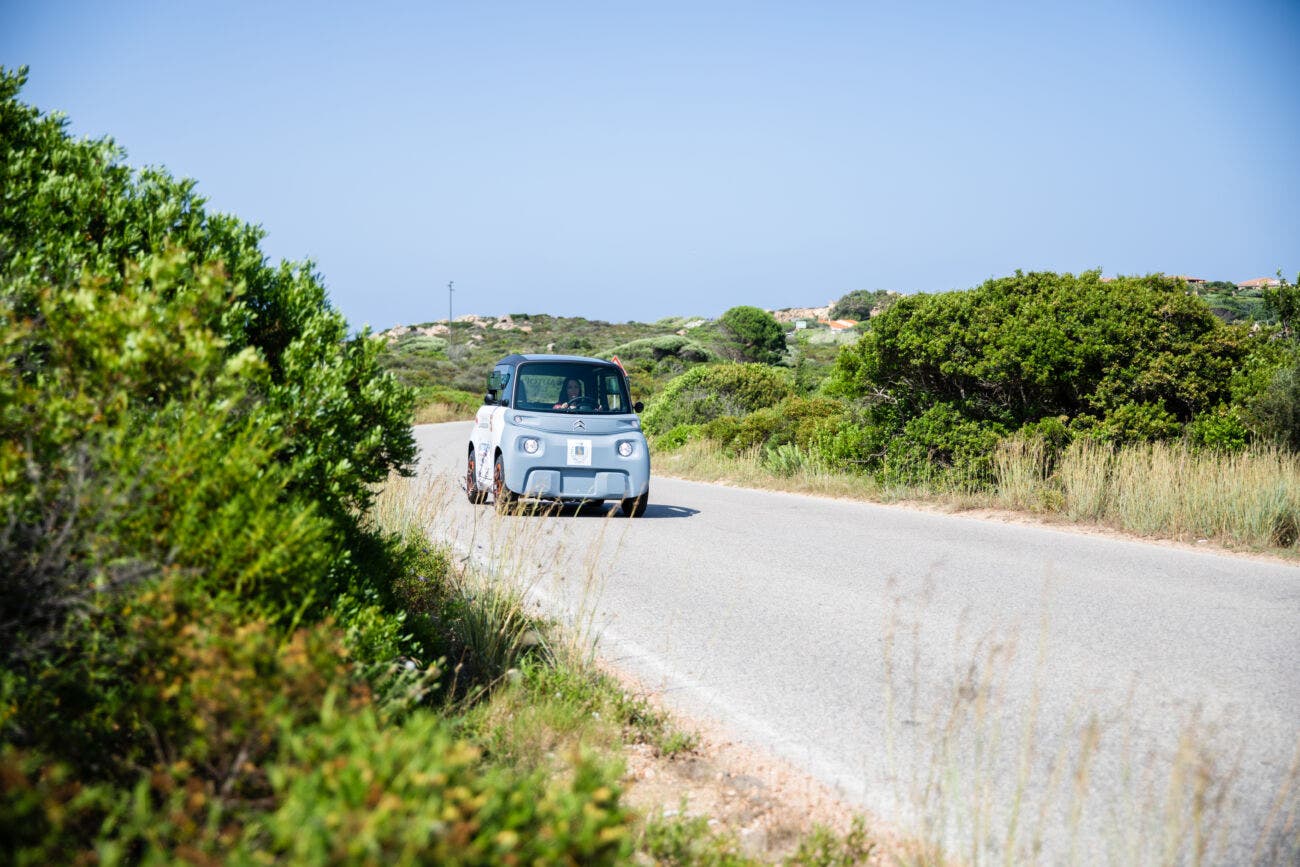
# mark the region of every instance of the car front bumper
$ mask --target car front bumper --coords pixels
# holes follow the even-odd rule
[[[502,444],[502,448],[510,452],[505,459],[507,488],[523,496],[547,499],[584,500],[624,499],[641,495],[648,489],[650,469],[648,450],[643,436],[638,432],[576,436],[529,432],[521,434]],[[633,453],[626,457],[618,454],[617,447],[620,441],[633,442]],[[523,449],[523,441],[529,438],[539,441],[537,451],[531,454]]]

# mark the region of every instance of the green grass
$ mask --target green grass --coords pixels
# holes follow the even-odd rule
[[[767,863],[746,854],[736,834],[716,832],[711,826],[707,817],[685,815],[685,804],[671,816],[662,811],[649,818],[642,827],[637,843],[637,849],[655,864],[685,867],[745,867]],[[794,852],[778,862],[789,867],[845,867],[867,863],[876,847],[860,818],[854,822],[850,830],[842,835],[817,825],[797,845]]]

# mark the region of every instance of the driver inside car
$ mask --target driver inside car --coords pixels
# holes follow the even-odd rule
[[[582,386],[578,379],[570,378],[566,380],[563,392],[560,401],[553,406],[554,409],[561,409],[575,406],[582,395]]]

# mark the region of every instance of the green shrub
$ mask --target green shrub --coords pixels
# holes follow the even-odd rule
[[[482,405],[483,397],[481,392],[470,392],[455,388],[438,385],[420,387],[416,393],[416,409],[414,420],[416,424],[450,420],[455,418],[472,419]]]
[[[1300,451],[1300,361],[1279,368],[1264,388],[1250,398],[1246,408],[1246,414],[1251,425],[1263,439],[1285,445],[1294,450]]]
[[[400,610],[395,612],[376,601],[360,599],[346,592],[335,601],[332,611],[343,631],[343,640],[350,657],[362,665],[369,667],[391,663],[402,658],[411,648],[411,636],[407,629],[408,612]]]
[[[734,453],[757,447],[772,449],[791,443],[801,449],[810,448],[817,438],[817,432],[826,420],[841,415],[845,408],[840,402],[826,398],[807,398],[795,396],[784,399],[774,406],[759,409],[741,418],[731,430],[714,428],[712,438]]]
[[[789,443],[785,443],[763,451],[762,456],[762,465],[777,475],[788,477],[817,468],[817,464],[808,451]]]
[[[168,568],[192,569],[193,586],[236,596],[266,616],[292,618],[308,597],[302,589],[325,583],[338,552],[316,503],[293,491],[294,468],[280,461],[283,417],[256,399],[266,382],[265,368],[251,349],[227,358],[224,341],[202,325],[205,312],[224,303],[229,288],[214,268],[193,269],[184,255],[174,253],[133,272],[117,293],[100,293],[93,280],[68,293],[42,292],[33,298],[42,327],[8,330],[9,360],[40,358],[42,376],[26,377],[20,365],[0,370],[0,382],[22,402],[6,406],[0,416],[0,472],[8,481],[1,491],[0,604],[16,615],[0,624],[0,658],[32,653],[82,605],[91,586],[109,589]],[[157,292],[180,292],[182,279],[190,305],[156,305]],[[0,297],[0,318],[15,316],[12,297]]]
[[[745,416],[735,419],[735,423],[723,425],[716,424],[708,427],[713,439],[733,454],[761,447],[768,443],[786,424],[779,411],[780,404],[774,407],[761,408]]]
[[[678,815],[670,818],[659,815],[647,820],[637,846],[657,864],[679,867],[748,867],[757,863],[743,854],[734,835],[713,834],[707,817]]]
[[[1073,432],[1070,427],[1068,417],[1062,416],[1048,416],[1022,426],[1017,433],[1024,439],[1039,439],[1051,454],[1058,454],[1068,447],[1073,438]]]
[[[688,442],[701,436],[702,430],[700,425],[678,424],[653,440],[654,448],[663,451],[672,451],[680,448]]]
[[[848,472],[867,472],[879,466],[885,453],[888,433],[885,429],[857,415],[844,418],[829,418],[816,426],[812,434],[814,452],[826,465]]]
[[[849,319],[861,321],[870,319],[873,311],[878,310],[882,312],[887,309],[901,297],[898,293],[882,290],[871,291],[865,290],[854,290],[841,297],[830,309],[829,314],[830,319]]]
[[[2,294],[17,318],[4,317],[5,330],[33,316],[43,293],[55,296],[55,303],[86,314],[87,338],[69,363],[85,370],[88,378],[111,374],[123,391],[142,386],[147,400],[175,395],[167,386],[214,351],[179,334],[168,355],[132,343],[124,358],[114,360],[113,341],[100,346],[91,335],[113,337],[96,319],[132,282],[149,294],[153,305],[139,308],[135,331],[147,331],[151,310],[188,309],[196,324],[219,338],[218,353],[232,360],[253,357],[266,366],[258,397],[279,415],[283,433],[275,457],[291,469],[291,486],[316,501],[318,509],[342,524],[370,501],[371,486],[414,459],[415,449],[409,428],[410,396],[377,366],[380,343],[365,335],[349,337],[345,319],[328,304],[323,284],[309,263],[270,265],[258,246],[264,232],[228,215],[208,215],[192,181],[174,179],[158,169],[134,172],[122,164],[123,154],[111,141],[76,141],[69,136],[64,119],[41,114],[17,100],[27,73],[0,70],[0,187],[0,247],[5,256]],[[17,359],[16,368],[33,377],[49,364],[37,348]],[[207,279],[224,283],[225,295],[215,304],[193,288]],[[153,285],[152,262],[175,271],[164,284]],[[184,263],[177,265],[169,250],[184,250]]]
[[[1017,272],[1013,277],[989,281],[972,291],[903,297],[877,318],[858,342],[840,353],[826,393],[856,402],[863,418],[850,432],[825,432],[817,447],[827,459],[861,459],[892,480],[916,482],[930,477],[966,486],[990,479],[990,454],[977,454],[1011,429],[1042,436],[1055,455],[1077,434],[1118,443],[1178,438],[1195,419],[1202,419],[1188,435],[1206,441],[1229,443],[1242,433],[1226,420],[1212,421],[1218,408],[1255,393],[1279,362],[1279,350],[1240,327],[1224,326],[1181,282],[1157,275],[1102,282],[1097,271],[1079,275]]]
[[[111,789],[84,785],[66,765],[39,751],[17,749],[8,744],[0,744],[0,838],[6,841],[6,864],[25,865],[96,863],[95,854],[90,844],[110,811],[114,800]]]
[[[993,454],[999,440],[1006,432],[993,426],[970,421],[951,405],[938,404],[905,424],[901,433],[889,439],[882,469],[882,479],[891,483],[914,484],[932,483],[965,488],[990,483],[993,479]]]
[[[580,335],[563,336],[555,341],[552,349],[553,353],[583,356],[590,356],[597,351],[597,346],[589,337]]]
[[[290,733],[284,754],[269,773],[279,806],[259,824],[258,834],[244,838],[239,856],[250,858],[259,852],[296,863],[335,864],[369,861],[389,864],[622,863],[630,854],[629,815],[620,804],[616,770],[580,756],[564,772],[550,773],[544,768],[524,775],[483,765],[478,749],[452,736],[446,724],[430,713],[416,713],[399,728],[383,727],[369,710],[346,714],[327,711],[321,725]]]
[[[1244,420],[1242,411],[1236,406],[1221,404],[1211,412],[1198,415],[1185,428],[1189,440],[1194,446],[1220,451],[1240,451],[1246,447],[1250,438],[1250,432]]]
[[[316,624],[287,634],[267,620],[247,618],[237,605],[218,602],[194,589],[180,573],[101,607],[78,632],[69,633],[46,664],[33,665],[5,734],[19,734],[26,745],[61,757],[85,779],[130,782],[141,768],[168,767],[182,761],[212,791],[238,798],[258,792],[260,760],[271,752],[282,725],[312,721],[327,690],[363,698],[367,689],[352,668],[338,633],[329,624]]]
[[[1106,414],[1105,418],[1088,432],[1093,437],[1118,444],[1170,439],[1177,437],[1181,429],[1179,422],[1168,410],[1158,404],[1130,402],[1114,408]]]
[[[391,585],[399,609],[409,613],[414,617],[437,617],[443,609],[447,597],[451,560],[447,549],[433,546],[421,536],[413,533],[403,543],[399,573]]]
[[[655,337],[638,339],[615,347],[607,354],[616,355],[625,363],[632,361],[647,360],[658,362],[668,359],[676,359],[686,363],[695,364],[716,361],[716,354],[700,343],[685,336],[673,334],[667,334]]]
[[[642,423],[648,433],[660,434],[680,424],[701,424],[724,415],[743,416],[757,409],[773,405],[792,394],[788,373],[760,364],[727,364],[694,368],[669,382],[661,394],[654,399],[643,414]]]
[[[1287,280],[1279,272],[1280,286],[1265,288],[1261,294],[1263,305],[1268,315],[1279,324],[1283,335],[1291,337],[1300,317],[1300,284],[1300,275],[1295,284]]]
[[[782,327],[769,312],[755,307],[743,305],[727,309],[717,322],[724,341],[723,348],[733,360],[763,364],[773,364],[780,361],[786,350],[785,334]]]
[[[742,423],[742,417],[730,415],[725,415],[713,419],[698,427],[705,439],[720,443],[727,443],[734,440]]]
[[[447,341],[442,338],[420,334],[416,334],[400,340],[392,350],[399,355],[421,358],[446,358]]]
[[[830,389],[844,398],[895,401],[903,423],[938,403],[949,404],[970,420],[1018,427],[1044,417],[1090,415],[1103,418],[1125,406],[1153,405],[1169,415],[1178,425],[1230,398],[1236,372],[1260,344],[1242,327],[1224,326],[1178,281],[1156,276],[1102,282],[1097,271],[1079,275],[1017,272],[1016,276],[989,281],[974,290],[904,297],[878,318],[860,341],[840,354]],[[1121,433],[1136,411],[1125,408],[1113,427]],[[1137,429],[1155,431],[1163,426],[1153,414]]]
[[[391,549],[360,524],[376,483],[411,462],[410,395],[377,368],[378,342],[350,336],[310,265],[269,266],[259,249],[260,231],[231,217],[206,214],[190,183],[157,171],[131,172],[110,142],[74,142],[59,121],[16,101],[24,74],[0,72],[0,394],[0,735],[8,764],[28,789],[21,802],[50,821],[33,824],[28,860],[70,860],[95,848],[100,860],[189,857],[168,850],[215,851],[270,792],[265,771],[284,731],[314,724],[327,693],[350,705],[374,705],[366,674],[387,691],[377,715],[410,699],[416,678],[379,672],[395,651],[415,646],[387,588],[396,565]],[[35,781],[23,768],[34,757],[52,770]],[[340,633],[325,616],[334,604],[347,621]],[[1,811],[0,824],[22,822],[17,813]]]

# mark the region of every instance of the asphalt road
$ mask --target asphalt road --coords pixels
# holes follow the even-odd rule
[[[1300,795],[1283,791],[1300,743],[1300,567],[1074,532],[839,500],[747,490],[654,477],[646,517],[629,521],[600,509],[542,517],[496,516],[490,506],[471,506],[461,492],[468,422],[416,428],[422,452],[421,483],[440,491],[429,531],[500,567],[504,579],[522,580],[545,605],[587,627],[603,657],[660,689],[673,708],[722,722],[739,737],[801,766],[878,815],[946,844],[973,861],[1029,860],[1040,843],[1043,861],[1155,863],[1169,839],[1192,846],[1202,828],[1210,863],[1245,863],[1267,854],[1267,846],[1300,839],[1300,830],[1278,830]]]

